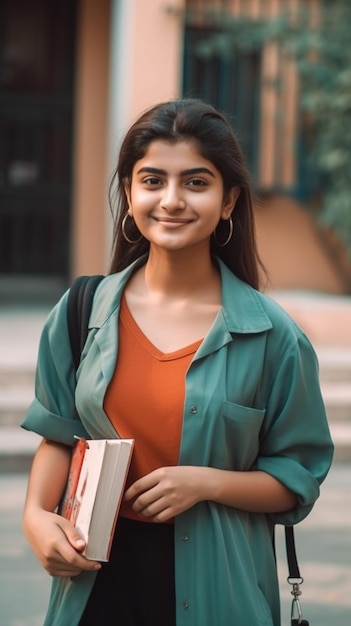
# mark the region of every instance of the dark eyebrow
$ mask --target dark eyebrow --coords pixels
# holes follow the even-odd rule
[[[182,177],[190,175],[203,174],[207,174],[213,177],[215,177],[213,172],[207,168],[203,167],[199,167],[197,168],[193,168],[180,171],[180,176]],[[167,173],[165,170],[148,166],[144,166],[137,171],[137,174],[145,173],[149,173],[161,175],[165,176]]]

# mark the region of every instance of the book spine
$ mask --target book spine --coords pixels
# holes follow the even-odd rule
[[[73,451],[67,483],[60,510],[61,515],[70,521],[73,521],[73,515],[75,507],[76,492],[80,474],[86,450],[89,447],[87,441],[83,438],[78,438]]]
[[[109,540],[106,552],[105,559],[107,561],[109,561],[111,550],[118,518],[126,483],[131,461],[134,445],[134,439],[132,442],[128,441],[129,450],[128,459],[124,471],[124,477],[120,493],[119,499],[118,499],[115,513],[109,537]],[[126,445],[122,440],[121,442],[122,446]]]

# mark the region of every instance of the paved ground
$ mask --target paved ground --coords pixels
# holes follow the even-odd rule
[[[323,487],[321,496],[310,516],[295,529],[300,570],[305,579],[302,589],[301,603],[305,617],[309,619],[311,626],[350,626],[351,610],[351,535],[350,530],[351,508],[351,495],[350,491],[351,465],[341,464],[333,467]],[[21,515],[27,478],[23,475],[2,474],[0,480],[0,626],[42,626],[49,593],[50,579],[36,560],[21,532]],[[282,604],[282,626],[289,626],[290,602],[291,604],[290,587],[286,581],[287,569],[282,529],[277,528],[277,548]]]

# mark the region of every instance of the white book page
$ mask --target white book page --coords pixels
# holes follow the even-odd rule
[[[107,555],[108,550],[111,540],[111,534],[114,529],[114,523],[118,514],[126,480],[126,476],[133,448],[133,441],[129,440],[117,440],[107,440],[105,457],[101,473],[99,489],[94,508],[89,543],[85,552],[87,558],[103,560],[103,555]]]

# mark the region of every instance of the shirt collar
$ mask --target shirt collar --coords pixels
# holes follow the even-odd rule
[[[262,294],[240,279],[232,273],[222,260],[217,259],[222,281],[222,312],[228,331],[234,333],[257,333],[266,331],[272,328],[272,323],[265,310],[262,303]]]
[[[222,304],[221,315],[228,332],[244,334],[263,332],[272,328],[272,323],[264,309],[262,302],[263,295],[234,275],[219,257],[217,261],[221,276],[222,288]],[[120,272],[106,277],[97,288],[99,297],[95,299],[89,327],[100,327],[119,307],[122,294],[126,284],[135,269],[145,263],[146,256],[143,256]],[[111,301],[111,290],[114,295]]]

